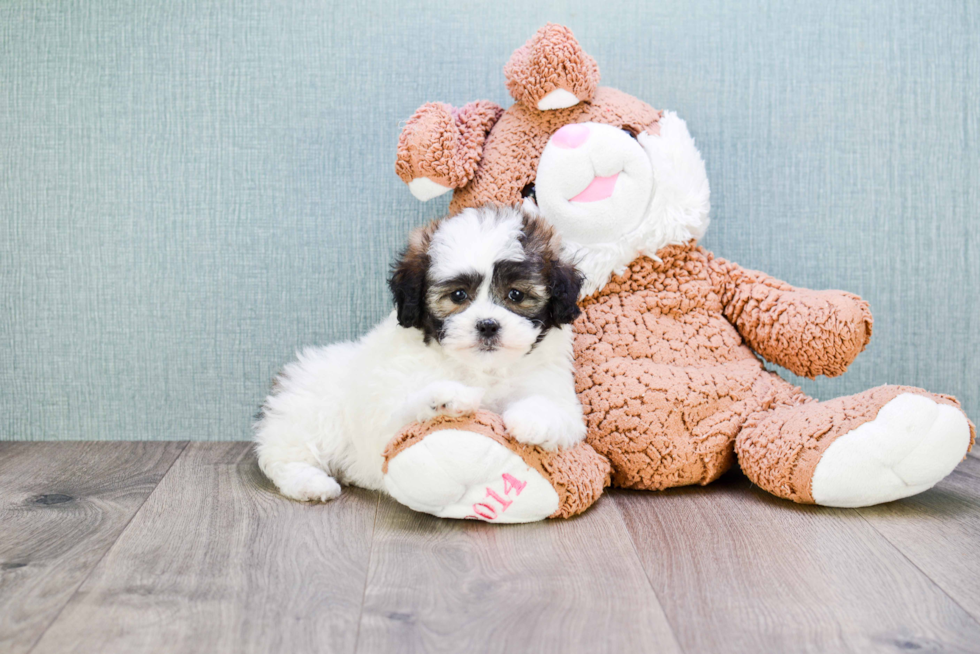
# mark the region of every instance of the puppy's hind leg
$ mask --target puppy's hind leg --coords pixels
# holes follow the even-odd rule
[[[300,501],[316,501],[325,502],[340,496],[341,488],[337,481],[322,468],[314,452],[304,440],[277,438],[267,418],[259,425],[257,437],[257,452],[259,466],[285,497]]]

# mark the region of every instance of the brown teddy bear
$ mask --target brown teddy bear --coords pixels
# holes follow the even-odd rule
[[[411,426],[389,446],[385,462],[391,494],[408,506],[438,515],[511,522],[573,514],[592,504],[609,478],[613,486],[652,490],[714,481],[736,461],[754,483],[774,495],[802,503],[858,508],[921,493],[949,474],[974,443],[975,430],[954,398],[910,387],[886,386],[820,403],[763,367],[762,358],[807,377],[840,375],[868,344],[873,322],[867,303],[849,292],[803,290],[717,257],[696,244],[709,224],[709,189],[704,164],[683,120],[619,91],[598,86],[599,69],[564,26],[548,24],[512,55],[503,72],[516,103],[506,110],[484,100],[456,108],[437,103],[426,104],[408,121],[399,139],[396,172],[422,201],[453,190],[450,212],[487,203],[519,204],[555,225],[586,278],[576,328],[576,382],[588,426],[587,443],[564,453],[544,452],[509,441],[498,417],[482,412],[472,419]],[[501,462],[482,466],[480,446],[458,444],[493,442]],[[531,476],[540,490],[531,493],[515,471]]]

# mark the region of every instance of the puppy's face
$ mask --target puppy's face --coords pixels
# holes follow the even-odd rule
[[[560,258],[560,241],[551,227],[541,219],[525,215],[517,209],[488,207],[468,209],[457,215],[414,232],[408,247],[394,268],[390,284],[396,303],[399,324],[404,327],[422,329],[426,342],[437,342],[452,356],[468,365],[489,368],[505,365],[527,354],[551,328],[572,322],[579,312],[576,302],[582,281],[575,268]]]

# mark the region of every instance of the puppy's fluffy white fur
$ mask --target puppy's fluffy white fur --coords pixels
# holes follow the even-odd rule
[[[573,382],[571,321],[578,312],[574,304],[581,282],[573,268],[559,259],[560,243],[544,222],[511,209],[487,208],[469,210],[415,233],[392,283],[398,309],[360,340],[305,350],[282,371],[255,427],[259,466],[283,494],[297,500],[331,500],[341,493],[340,483],[383,491],[382,452],[389,441],[407,424],[441,415],[462,416],[483,408],[500,414],[514,439],[548,449],[571,446],[584,438],[586,430]],[[457,305],[457,280],[468,280],[467,300]],[[497,331],[489,337],[477,327],[489,319],[497,323]],[[512,303],[511,285],[527,293],[522,303]]]

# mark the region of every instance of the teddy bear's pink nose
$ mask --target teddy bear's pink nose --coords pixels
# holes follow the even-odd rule
[[[589,130],[588,126],[580,124],[570,124],[563,127],[553,134],[550,141],[558,147],[566,149],[574,149],[579,147],[587,141],[589,134]]]

